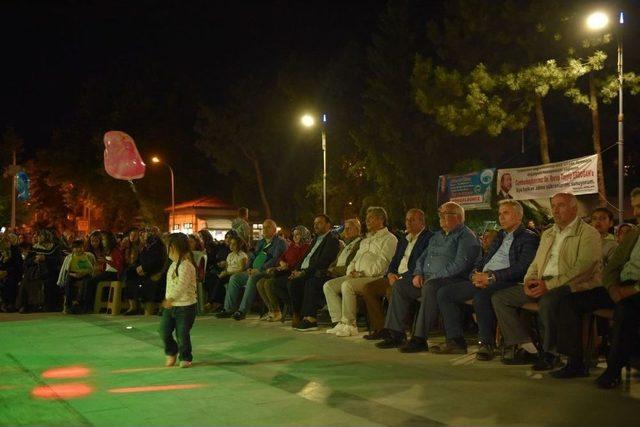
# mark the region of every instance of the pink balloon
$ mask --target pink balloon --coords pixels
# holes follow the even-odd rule
[[[111,176],[117,179],[126,180],[139,179],[143,177],[145,173],[145,165],[139,153],[132,137],[125,133],[120,131],[110,131],[105,133],[103,140],[105,146],[104,155],[104,164],[106,172]]]

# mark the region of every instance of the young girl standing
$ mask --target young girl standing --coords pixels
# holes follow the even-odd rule
[[[162,303],[163,311],[160,326],[160,333],[164,342],[166,359],[165,366],[169,367],[174,366],[179,355],[181,369],[191,366],[192,360],[192,350],[190,336],[190,332],[196,317],[197,290],[196,279],[196,269],[193,263],[193,258],[190,250],[188,237],[182,233],[174,233],[169,236],[168,249],[168,255],[172,262],[167,272],[165,299]],[[173,335],[175,329],[175,340]]]

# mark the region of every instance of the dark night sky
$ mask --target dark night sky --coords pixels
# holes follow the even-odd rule
[[[62,126],[69,121],[85,81],[90,78],[109,74],[110,70],[121,67],[134,70],[146,63],[162,64],[169,75],[188,76],[208,87],[212,98],[236,77],[242,74],[268,72],[293,53],[312,66],[330,60],[349,40],[368,41],[384,5],[383,1],[226,1],[157,2],[139,0],[135,1],[71,1],[47,2],[4,1],[0,8],[3,24],[0,33],[4,63],[1,69],[2,99],[0,106],[0,127],[13,126],[24,137],[28,154],[32,149],[48,144],[52,129]]]

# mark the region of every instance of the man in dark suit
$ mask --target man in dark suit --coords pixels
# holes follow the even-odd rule
[[[417,260],[427,247],[433,233],[425,228],[426,221],[424,212],[419,209],[410,209],[407,213],[405,219],[407,234],[399,239],[396,251],[387,271],[386,276],[366,284],[361,293],[366,305],[370,329],[373,332],[362,337],[369,340],[380,340],[385,338],[384,321],[384,316],[382,304],[382,297],[390,295],[391,286],[405,275],[413,271]]]
[[[315,317],[317,310],[324,305],[324,296],[322,287],[327,278],[327,269],[336,258],[340,248],[340,242],[338,238],[332,231],[332,223],[328,215],[318,214],[314,220],[314,229],[316,236],[305,255],[291,274],[287,283],[287,289],[293,308],[293,319],[292,326],[297,329],[310,330],[317,330],[317,321]]]
[[[491,299],[494,292],[516,285],[524,276],[536,253],[539,243],[539,237],[533,232],[525,228],[522,223],[523,209],[519,202],[511,200],[502,200],[499,204],[499,221],[502,228],[483,257],[479,258],[468,280],[458,282],[442,288],[437,293],[438,305],[442,314],[447,342],[443,346],[431,348],[432,353],[441,354],[465,354],[467,350],[464,338],[460,313],[460,305],[468,300],[473,300],[479,331],[480,348],[475,356],[479,360],[492,360],[495,348],[495,325],[496,321],[492,306]]]

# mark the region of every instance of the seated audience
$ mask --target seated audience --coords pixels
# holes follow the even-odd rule
[[[108,282],[120,280],[125,267],[125,259],[117,243],[114,233],[107,231],[102,231],[102,243],[105,255],[105,268],[104,272],[95,275],[88,280],[86,284],[86,297],[84,303],[84,311],[92,311],[95,298],[95,293],[100,282]]]
[[[455,202],[447,202],[441,206],[438,213],[442,230],[438,231],[431,237],[427,248],[416,262],[416,266],[412,275],[407,275],[393,284],[392,295],[385,323],[388,335],[383,341],[376,344],[378,348],[399,348],[403,352],[415,352],[428,351],[428,334],[438,318],[437,293],[440,289],[467,277],[477,259],[481,254],[481,246],[475,234],[464,224],[465,218],[464,209]],[[417,316],[413,336],[410,341],[406,342],[404,325],[411,303],[417,300],[421,303]]]
[[[634,349],[636,353],[639,347],[640,304],[640,230],[636,227],[629,230],[628,234],[613,254],[604,270],[603,283],[615,305],[613,325],[611,336],[611,345],[607,359],[607,368],[596,380],[597,387],[611,389],[621,385],[621,369],[627,365]],[[635,188],[631,193],[631,203],[635,217],[640,221],[640,188]]]
[[[72,243],[72,253],[66,256],[60,270],[57,285],[64,289],[64,296],[63,313],[79,314],[83,311],[81,303],[85,301],[86,283],[93,273],[96,261],[95,257],[91,252],[85,251],[83,240],[77,240]]]
[[[538,371],[549,370],[559,366],[560,359],[557,353],[559,343],[557,339],[559,303],[565,296],[601,286],[602,255],[600,234],[591,226],[580,219],[577,215],[578,208],[575,196],[567,193],[559,193],[551,198],[552,214],[556,224],[543,232],[536,255],[525,276],[523,286],[510,287],[494,294],[492,300],[505,344],[509,348],[502,361],[506,364],[530,364],[537,360],[531,369]],[[519,314],[520,308],[527,302],[537,302],[539,306],[538,314],[541,326],[542,344],[540,351],[535,347],[527,329],[521,321]],[[602,288],[593,292],[599,296]],[[575,329],[576,325],[565,325]]]
[[[226,234],[224,246],[231,249],[227,254],[226,259],[220,263],[213,271],[214,275],[206,275],[204,284],[208,284],[206,289],[207,299],[207,303],[204,308],[205,311],[213,311],[215,315],[223,312],[225,308],[223,304],[226,292],[226,287],[232,275],[243,271],[246,267],[248,259],[248,255],[242,250],[244,243],[235,232],[230,232]]]
[[[125,279],[126,286],[125,293],[129,303],[129,309],[123,314],[130,315],[138,313],[138,298],[146,305],[145,311],[148,315],[153,310],[152,306],[160,301],[165,293],[161,283],[163,278],[168,258],[165,245],[157,233],[152,229],[147,229],[140,235],[141,247],[136,261],[132,266],[127,269]]]
[[[125,266],[129,267],[135,264],[138,258],[141,246],[140,234],[140,230],[134,227],[129,230],[126,234],[121,243],[121,250],[123,254],[125,262]]]
[[[387,270],[396,250],[398,239],[386,227],[388,217],[383,207],[369,207],[366,214],[367,233],[360,243],[357,253],[347,268],[346,275],[328,281],[324,284],[323,288],[332,322],[335,326],[326,331],[340,337],[353,336],[358,334],[356,322],[356,308],[355,293],[362,293],[365,285],[380,278]],[[347,298],[347,302],[343,305],[343,298]],[[343,289],[348,291],[343,293]]]
[[[88,238],[87,242],[85,246],[85,252],[91,253],[94,257],[96,261],[94,264],[94,274],[99,274],[103,272],[105,268],[105,262],[106,264],[105,255],[106,255],[102,240],[102,235],[100,231],[96,230],[91,233]]]
[[[252,240],[252,234],[251,227],[249,223],[249,209],[245,207],[241,207],[237,210],[238,215],[232,222],[232,230],[236,232],[236,233],[243,243],[245,250],[249,250],[253,247]]]
[[[609,209],[602,207],[594,209],[591,215],[591,225],[600,233],[602,246],[602,258],[603,266],[606,266],[609,258],[614,251],[618,244],[615,237],[610,232],[614,224],[613,214]]]
[[[223,311],[223,304],[226,292],[225,286],[228,282],[230,275],[242,271],[245,267],[243,263],[241,270],[228,269],[227,261],[228,257],[231,252],[231,240],[235,239],[236,251],[244,254],[245,259],[248,257],[245,251],[244,244],[235,231],[229,230],[225,235],[224,241],[215,243],[207,248],[207,254],[212,256],[208,261],[205,276],[204,287],[206,295],[206,303],[204,308],[205,312],[213,310],[216,313]],[[232,274],[222,274],[225,270]]]
[[[43,306],[45,311],[58,311],[60,306],[60,288],[56,285],[61,263],[61,256],[59,246],[54,243],[54,235],[49,230],[43,229],[36,232],[33,245],[24,261],[24,274],[18,292],[16,307],[20,313],[25,313]]]
[[[618,244],[621,244],[627,234],[632,230],[636,228],[633,224],[625,223],[618,225],[615,232],[616,234],[616,240]]]
[[[266,275],[266,269],[276,266],[281,254],[286,250],[286,244],[284,240],[276,235],[277,227],[275,221],[268,219],[263,222],[263,230],[264,236],[261,240],[257,242],[255,249],[249,257],[246,270],[232,275],[227,286],[227,290],[224,305],[224,311],[220,312],[217,316],[223,318],[232,316],[236,320],[241,320],[245,318],[255,299],[257,282]],[[243,288],[245,288],[244,294],[240,300],[240,294]]]
[[[188,237],[189,248],[193,257],[194,264],[196,268],[197,276],[197,282],[203,282],[205,275],[205,265],[206,261],[205,257],[206,253],[204,250],[204,246],[199,234],[189,234]]]
[[[498,231],[493,229],[487,229],[482,235],[480,241],[482,249],[482,254],[486,254],[490,247],[492,243],[496,238],[498,234]]]
[[[258,281],[257,286],[258,291],[267,309],[267,313],[263,316],[263,320],[272,321],[279,321],[282,317],[280,306],[280,302],[275,292],[276,282],[283,283],[285,288],[287,280],[292,271],[309,249],[309,243],[311,239],[311,233],[305,226],[299,226],[293,229],[292,241],[288,248],[281,256],[277,265],[266,270],[267,275]]]
[[[422,210],[413,208],[408,211],[405,218],[406,234],[399,239],[396,250],[385,277],[365,284],[361,294],[366,305],[369,327],[372,333],[363,337],[369,340],[380,340],[385,338],[384,321],[382,298],[386,296],[390,296],[391,288],[399,279],[412,274],[417,260],[427,247],[430,239],[433,234],[426,228],[425,215]],[[345,304],[355,304],[355,295],[349,295],[353,291],[343,284],[342,290],[343,300],[343,319],[346,313],[355,313],[355,307],[345,310]],[[340,322],[349,324],[350,319]]]
[[[280,300],[289,301],[293,314],[292,327],[299,331],[303,332],[317,329],[316,312],[325,304],[322,292],[322,286],[326,280],[328,268],[335,259],[340,247],[340,241],[332,231],[332,220],[324,214],[318,214],[314,220],[314,231],[316,236],[307,251],[288,277],[286,285],[281,281],[274,284],[274,291]]]
[[[442,314],[445,331],[446,343],[438,348],[432,348],[432,352],[443,354],[467,354],[467,347],[463,335],[463,329],[460,304],[472,299],[479,330],[479,349],[476,355],[477,360],[492,360],[496,346],[495,339],[495,317],[491,303],[491,297],[495,292],[517,285],[523,278],[536,253],[539,242],[539,236],[531,230],[526,229],[522,223],[523,209],[519,202],[509,199],[505,199],[499,202],[499,223],[502,228],[484,255],[476,262],[475,267],[469,278],[446,286],[439,290],[437,295],[438,305]]]
[[[341,237],[341,247],[336,258],[327,269],[327,278],[334,278],[346,275],[346,270],[348,265],[356,254],[362,239],[361,232],[361,222],[356,218],[355,218],[345,220],[344,227]],[[321,295],[320,299],[324,302],[324,294],[320,292]]]
[[[615,304],[605,286],[596,286],[595,288],[576,293],[572,293],[561,300],[558,307],[558,352],[568,357],[567,364],[562,368],[549,374],[553,377],[560,379],[565,379],[577,377],[585,377],[589,375],[589,367],[585,362],[583,352],[584,345],[583,338],[583,316],[599,309],[611,309]],[[600,234],[602,245],[602,264],[606,267],[609,259],[618,245],[613,236],[609,234],[609,230],[613,224],[613,215],[607,208],[596,208],[591,215],[591,223]]]
[[[0,240],[0,297],[2,301],[0,307],[0,311],[5,312],[13,312],[15,309],[14,305],[17,297],[19,284],[22,278],[23,270],[23,260],[18,243],[18,236],[11,233],[6,233]]]

